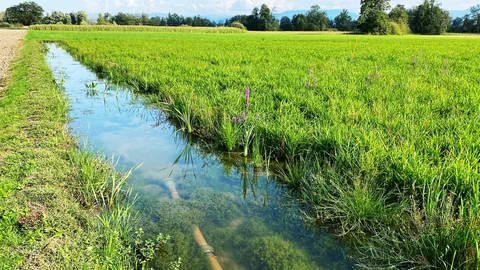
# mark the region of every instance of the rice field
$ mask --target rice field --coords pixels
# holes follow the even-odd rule
[[[170,32],[193,33],[244,33],[247,31],[238,28],[226,27],[191,27],[187,26],[177,27],[160,26],[156,27],[150,26],[132,26],[110,25],[51,25],[33,25],[29,27],[29,30],[36,31],[83,31],[81,32],[104,31],[129,32],[133,31],[138,32]]]
[[[475,37],[381,37],[346,35],[318,35],[253,33],[237,34],[106,32],[64,32],[32,31],[28,38],[56,42],[92,69],[119,84],[126,84],[141,92],[149,94],[152,104],[163,107],[184,131],[214,142],[224,151],[241,152],[251,158],[255,166],[261,166],[265,154],[287,163],[278,172],[283,182],[297,192],[311,218],[359,246],[358,264],[382,267],[460,269],[477,269],[480,256],[478,247],[480,203],[479,167],[480,151],[480,39]]]

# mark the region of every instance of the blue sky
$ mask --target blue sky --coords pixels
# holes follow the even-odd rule
[[[137,13],[144,12],[151,13],[155,12],[162,13],[175,12],[184,15],[229,15],[243,13],[249,13],[253,7],[266,3],[271,7],[275,7],[277,12],[282,12],[287,10],[306,9],[312,5],[317,4],[323,9],[333,9],[346,8],[353,12],[358,12],[360,0],[331,0],[327,1],[323,0],[72,0],[36,0],[47,12],[51,12],[52,10],[69,11],[85,10],[89,13],[106,12],[115,13],[120,11],[124,12]],[[449,10],[463,10],[480,3],[480,0],[442,0],[442,7]],[[420,4],[424,0],[391,0],[392,6],[400,3],[410,6]],[[22,0],[0,0],[0,10],[3,10],[9,6],[22,2]]]

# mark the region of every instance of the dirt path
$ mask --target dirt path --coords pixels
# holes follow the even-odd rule
[[[18,42],[23,39],[27,31],[25,30],[10,30],[0,29],[0,91],[3,87],[9,67],[10,62],[16,54],[16,52],[19,47]]]

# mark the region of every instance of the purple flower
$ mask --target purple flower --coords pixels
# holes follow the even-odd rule
[[[235,123],[237,119],[235,118],[237,117],[232,117],[232,123]]]
[[[247,86],[245,92],[246,107],[248,107],[249,104],[250,90]]]
[[[244,113],[242,113],[242,117],[241,115],[242,119],[246,119],[246,114]]]
[[[237,119],[238,123],[241,123],[242,121],[242,120],[239,116]]]

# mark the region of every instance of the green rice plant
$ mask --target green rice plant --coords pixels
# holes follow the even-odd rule
[[[260,168],[262,165],[264,160],[263,157],[261,147],[261,141],[259,136],[255,136],[252,148],[253,164],[256,168]]]
[[[219,135],[222,140],[224,145],[229,152],[233,151],[238,145],[239,135],[239,131],[238,125],[237,125],[225,114],[224,113],[222,120],[219,131],[218,130]]]
[[[29,27],[29,30],[38,31],[102,31],[127,32],[127,31],[144,32],[172,32],[195,33],[243,33],[247,32],[247,30],[234,27],[172,27],[164,26],[166,27],[148,26],[131,26],[109,25],[52,25],[33,25]]]
[[[174,99],[170,97],[166,99],[167,100],[162,102],[162,109],[166,112],[168,116],[176,121],[181,125],[182,129],[188,133],[193,133],[193,123],[192,100],[186,97],[187,96],[183,96],[179,99]]]
[[[248,156],[257,137],[264,145],[261,151],[275,150],[273,158],[287,161],[281,178],[302,195],[312,219],[316,219],[317,215],[327,217],[316,221],[335,224],[340,234],[356,240],[359,247],[367,243],[367,238],[407,230],[415,236],[415,227],[402,225],[404,220],[413,225],[413,215],[407,215],[413,205],[423,211],[435,209],[434,200],[427,204],[418,188],[435,180],[442,184],[431,191],[442,195],[455,194],[449,214],[455,217],[461,213],[475,213],[480,194],[478,169],[480,128],[478,124],[478,107],[480,96],[478,92],[480,52],[477,38],[452,37],[319,35],[248,33],[237,35],[165,32],[157,35],[140,32],[98,32],[30,31],[29,39],[56,41],[92,69],[101,71],[114,81],[124,83],[135,82],[162,98],[170,96],[180,104],[183,97],[188,97],[192,104],[187,116],[174,112],[181,119],[194,119],[195,132],[203,138],[214,140],[221,137],[222,121],[212,121],[225,113],[238,112],[244,100],[241,90],[246,84],[256,91],[248,111],[241,110],[251,116],[261,114],[262,120],[244,125],[235,122],[239,130],[238,144]],[[439,229],[446,235],[456,228],[455,223],[446,222]],[[311,83],[305,84],[305,71],[313,67],[316,71]],[[478,230],[474,221],[462,224],[474,236]],[[449,251],[443,258],[440,253],[431,253],[445,263],[454,259]],[[425,230],[423,235],[437,239],[432,230]],[[433,250],[438,247],[435,241],[424,241]],[[470,241],[464,240],[464,244],[475,254]],[[457,252],[455,259],[464,256]]]
[[[466,205],[462,199],[458,201],[455,194],[445,192],[443,185],[434,180],[430,185],[424,185],[419,191],[422,197],[421,203],[427,207],[420,208],[416,202],[412,202],[412,208],[407,212],[407,216],[398,225],[401,230],[393,230],[389,228],[378,228],[365,246],[361,250],[364,260],[358,265],[363,268],[379,267],[377,268],[393,267],[409,269],[477,269],[479,261],[478,239],[480,232],[478,217],[479,205]]]

